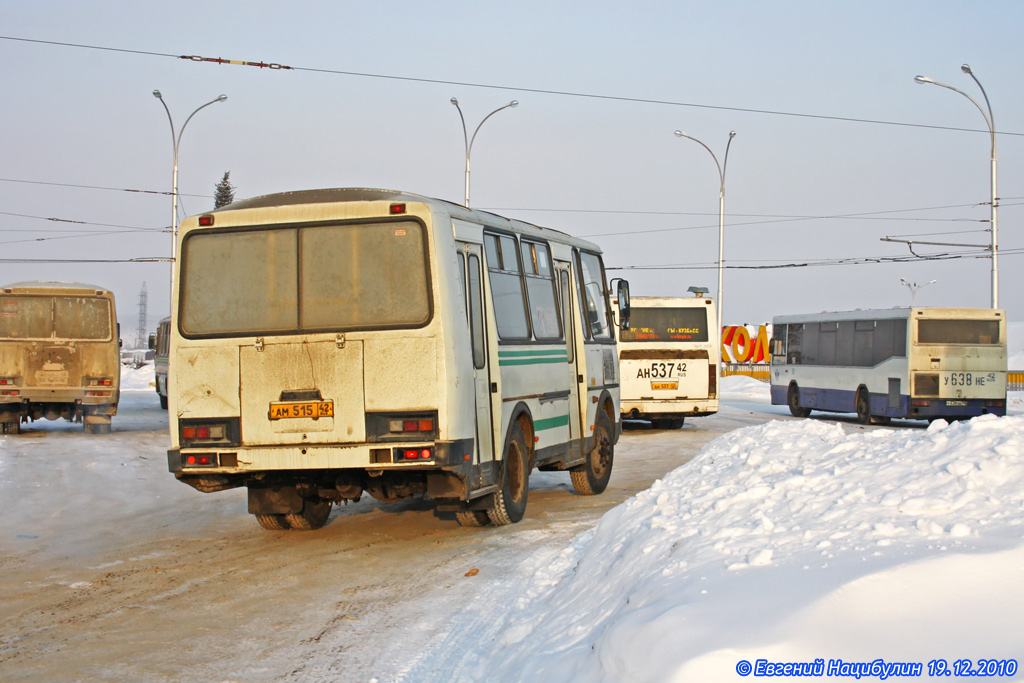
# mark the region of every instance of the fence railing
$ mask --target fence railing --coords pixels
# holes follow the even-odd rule
[[[770,368],[769,364],[763,363],[721,363],[721,376],[724,377],[732,375],[738,375],[751,377],[758,380],[766,382],[770,382]]]
[[[770,382],[770,365],[758,363],[721,363],[721,376],[725,377],[732,375],[748,376],[758,380],[766,382]],[[1007,378],[1007,391],[1024,391],[1024,371],[1009,371]]]
[[[1007,391],[1024,391],[1024,371],[1009,371],[1007,379]]]

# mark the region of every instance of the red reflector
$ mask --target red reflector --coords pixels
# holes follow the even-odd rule
[[[402,214],[406,213],[406,203],[396,203],[390,205],[390,214],[393,215]]]
[[[188,455],[190,456],[187,456],[186,461],[188,464],[192,465],[196,464],[196,457],[192,455]]]
[[[197,437],[201,439],[210,439],[210,431],[209,427],[200,427],[196,429]]]
[[[421,459],[430,459],[432,456],[431,450],[427,449],[423,449],[420,454]]]
[[[198,222],[200,226],[207,227],[214,225],[214,216],[210,215],[204,215],[199,217]]]
[[[418,431],[429,432],[433,430],[433,420],[429,419],[424,420],[418,420]]]
[[[184,427],[182,430],[182,435],[184,439],[192,439],[196,438],[196,429],[193,427]]]
[[[418,431],[418,421],[414,420],[404,420],[403,423],[403,431]]]

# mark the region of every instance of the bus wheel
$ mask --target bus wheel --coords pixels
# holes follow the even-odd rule
[[[493,505],[487,512],[490,521],[497,526],[519,522],[524,516],[528,500],[529,478],[529,457],[522,429],[518,422],[513,422],[507,448],[504,459],[504,474],[500,489],[494,494]]]
[[[109,434],[111,431],[111,423],[86,423],[84,426],[84,432],[87,434]]]
[[[321,528],[326,522],[331,512],[332,501],[318,498],[306,498],[304,502],[302,512],[283,515],[291,529],[302,530],[315,530]]]
[[[5,434],[11,434],[16,435],[20,433],[20,427],[19,422],[13,421],[11,422],[0,422],[0,433]]]
[[[159,395],[160,407],[165,410],[169,409],[168,408],[168,397],[164,395]]]
[[[487,512],[482,510],[458,510],[456,513],[456,518],[460,525],[466,527],[480,527],[488,525],[491,522]]]
[[[870,400],[867,391],[862,389],[857,392],[855,403],[856,403],[856,412],[859,423],[864,425],[871,424],[870,405]]]
[[[288,530],[290,527],[286,519],[284,514],[256,514],[255,517],[262,528],[268,530]]]
[[[609,418],[603,410],[598,410],[595,421],[593,447],[586,457],[585,463],[570,470],[571,481],[577,493],[584,495],[593,495],[602,493],[607,487],[612,471],[614,456],[614,445],[612,439],[612,432]]]
[[[801,407],[799,400],[799,389],[797,385],[793,384],[789,389],[787,399],[789,410],[794,417],[805,418],[809,416],[811,412],[810,408]]]
[[[683,427],[685,423],[685,418],[674,418],[669,420],[667,428],[670,430],[677,430]]]

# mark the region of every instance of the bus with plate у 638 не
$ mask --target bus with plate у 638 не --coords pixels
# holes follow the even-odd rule
[[[962,419],[985,414],[1006,415],[1007,375],[1006,320],[1002,310],[959,308],[899,308],[891,309],[780,316],[774,318],[771,346],[771,403],[788,406],[793,416],[806,417],[813,410],[856,413],[860,423],[885,423],[894,418],[921,419]]]

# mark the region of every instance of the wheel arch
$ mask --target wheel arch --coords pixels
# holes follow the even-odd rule
[[[513,408],[503,441],[503,446],[500,457],[503,461],[510,442],[512,431],[512,425],[518,423],[525,439],[530,461],[530,468],[531,470],[535,462],[535,435],[534,420],[529,407],[525,402],[519,401]]]

